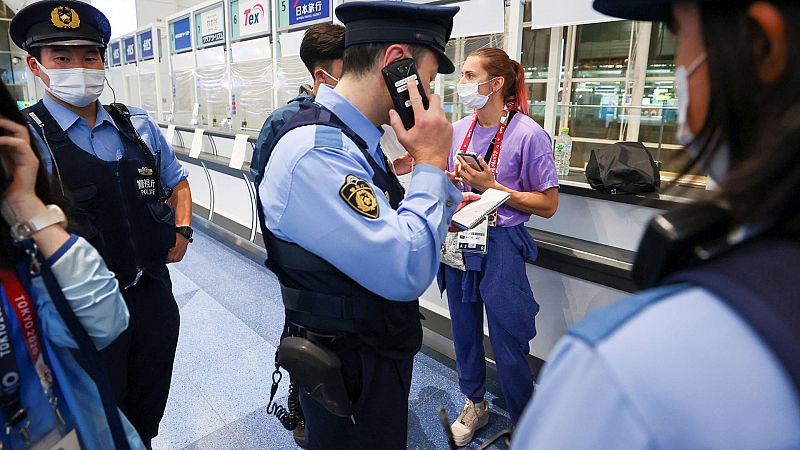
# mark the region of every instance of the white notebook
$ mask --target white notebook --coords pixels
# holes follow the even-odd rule
[[[471,229],[480,223],[485,217],[504,203],[510,198],[510,193],[494,189],[489,189],[482,193],[480,199],[464,207],[453,216],[452,223],[463,229]]]

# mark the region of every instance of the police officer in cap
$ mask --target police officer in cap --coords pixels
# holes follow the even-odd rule
[[[513,448],[736,449],[800,449],[800,288],[797,283],[797,269],[800,265],[800,156],[800,5],[794,0],[594,0],[594,6],[599,12],[628,19],[666,22],[677,35],[676,76],[679,106],[679,138],[698,165],[722,186],[714,201],[693,204],[659,216],[650,224],[642,240],[632,274],[641,287],[659,286],[593,313],[569,331],[550,356],[533,399],[517,428]]]
[[[352,417],[336,416],[303,391],[300,398],[306,421],[306,445],[310,448],[406,449],[408,405],[414,354],[420,349],[422,338],[418,298],[432,281],[439,264],[440,248],[451,218],[464,198],[444,173],[453,131],[443,112],[440,98],[429,93],[429,85],[437,73],[452,73],[455,68],[444,52],[458,7],[439,7],[396,2],[352,2],[337,7],[336,14],[346,27],[342,76],[335,89],[322,85],[314,102],[305,102],[279,133],[276,145],[267,152],[266,170],[259,189],[266,226],[264,236],[268,254],[267,266],[276,273],[281,284],[290,336],[299,336],[334,351],[342,362],[341,372],[353,410]],[[426,111],[415,82],[407,82],[416,124],[407,131],[396,112],[381,70],[394,62],[413,58],[430,104]],[[380,147],[381,125],[390,123],[416,164],[408,192],[404,192]]]
[[[71,229],[93,243],[116,276],[131,315],[129,328],[103,354],[119,405],[135,427],[146,444],[155,436],[166,405],[178,336],[179,316],[166,263],[181,261],[191,239],[191,199],[186,169],[182,167],[154,121],[142,110],[115,103],[109,106],[98,103],[105,81],[103,58],[111,32],[109,21],[101,12],[87,3],[71,0],[35,2],[20,10],[11,21],[10,34],[14,42],[28,53],[27,66],[47,87],[42,101],[22,112],[33,130],[43,162],[57,183],[57,191],[65,197]]]

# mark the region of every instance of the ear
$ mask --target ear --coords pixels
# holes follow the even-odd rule
[[[492,83],[493,85],[493,91],[502,92],[505,82],[505,78],[501,76],[497,77],[496,77]]]
[[[41,72],[39,68],[39,66],[36,60],[32,55],[28,54],[26,58],[26,63],[29,69],[33,74],[34,76],[41,77]]]
[[[381,67],[385,67],[394,62],[405,58],[410,57],[410,53],[407,48],[402,45],[398,44],[393,44],[386,49],[382,63]]]
[[[772,4],[764,2],[756,2],[749,7],[748,14],[759,28],[765,40],[760,47],[754,50],[759,79],[766,84],[774,83],[784,75],[788,61],[788,46],[785,22],[781,14]]]
[[[325,83],[325,76],[320,67],[316,67],[314,70],[313,74],[313,78],[315,83]]]

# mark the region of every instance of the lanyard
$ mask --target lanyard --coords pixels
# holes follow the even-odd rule
[[[20,375],[16,357],[14,352],[10,329],[9,321],[4,306],[0,303],[0,379],[2,383],[0,390],[0,402],[8,427],[6,432],[22,423],[23,425],[22,429],[26,430],[27,426],[26,422],[27,416],[22,406],[20,392]]]
[[[31,361],[41,381],[45,394],[49,393],[53,383],[52,373],[46,363],[42,349],[42,342],[38,330],[35,312],[35,306],[15,275],[9,270],[0,270],[0,280],[20,325],[26,347]]]
[[[505,114],[501,118],[498,130],[490,146],[493,149],[490,160],[488,162],[489,168],[493,175],[497,177],[497,167],[499,159],[499,155],[502,147],[502,142],[504,134],[508,125],[509,119],[512,110],[507,106],[505,109]],[[477,111],[462,143],[460,151],[462,152],[467,152],[470,143],[478,120]]]
[[[38,330],[34,303],[13,272],[7,269],[0,269],[0,282],[11,305],[20,327],[27,352],[41,383],[45,395],[48,399],[61,425],[65,423],[58,409],[57,400],[53,391],[54,382],[51,370],[45,361],[42,343]],[[18,387],[14,394],[19,410],[7,420],[8,425],[6,433],[10,435],[10,431],[21,418],[25,418],[27,415],[21,405]],[[8,329],[8,323],[4,308],[0,307],[0,311],[2,315],[6,333]],[[23,425],[20,432],[27,442],[27,425]],[[3,358],[3,341],[0,339],[0,358]],[[8,349],[11,353],[13,345],[9,338],[8,343]],[[9,376],[4,369],[3,377]],[[19,376],[17,371],[17,381],[19,381]],[[16,367],[16,359],[13,363]]]

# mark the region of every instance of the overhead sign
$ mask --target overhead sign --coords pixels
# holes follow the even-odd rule
[[[139,47],[139,56],[140,60],[146,60],[154,58],[154,51],[153,34],[151,29],[146,31],[142,32],[138,35]]]
[[[231,39],[235,40],[268,34],[270,31],[270,23],[269,0],[230,0],[231,26]]]
[[[284,29],[302,27],[318,23],[329,22],[331,18],[331,9],[330,0],[279,0],[279,7],[278,16],[279,28]]]
[[[134,36],[130,36],[123,39],[124,61],[127,64],[136,62],[136,41]]]
[[[111,43],[109,47],[110,48],[109,52],[111,57],[111,66],[117,66],[121,65],[122,60],[120,40],[119,42],[118,40]]]
[[[191,35],[190,17],[188,16],[170,22],[170,37],[172,52],[174,53],[178,53],[190,50],[192,46]]]
[[[198,48],[212,46],[225,43],[224,9],[222,3],[213,6],[195,13],[195,21],[196,45]]]
[[[538,29],[549,28],[561,26],[585,24],[616,21],[620,19],[610,17],[602,14],[594,10],[592,6],[592,2],[585,0],[561,0],[557,2],[550,0],[533,0],[532,5],[532,29]]]

